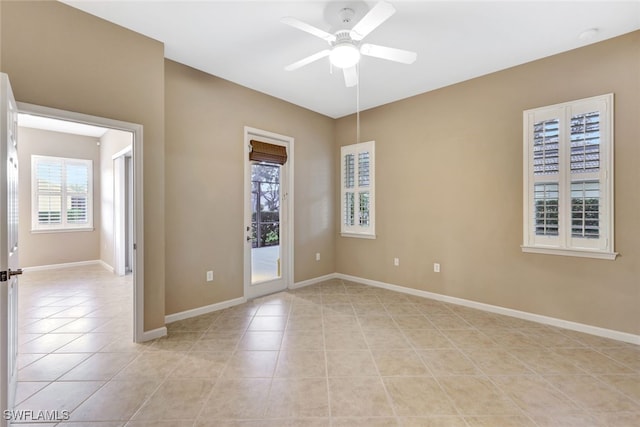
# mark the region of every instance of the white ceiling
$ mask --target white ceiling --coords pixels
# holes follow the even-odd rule
[[[616,1],[481,1],[390,1],[398,12],[365,38],[365,42],[416,51],[419,59],[410,66],[369,57],[363,57],[360,69],[360,110],[384,104],[640,29],[640,0]],[[63,0],[69,5],[163,42],[167,58],[334,118],[356,112],[356,88],[345,88],[341,69],[330,74],[328,57],[295,71],[285,71],[284,66],[327,48],[327,42],[281,23],[279,18],[292,16],[331,33],[337,6],[358,3],[357,8],[362,9],[363,1],[237,1]],[[580,34],[593,27],[598,30],[592,38],[581,38]],[[377,1],[367,1],[365,9],[372,7]]]
[[[63,133],[87,136],[98,138],[102,137],[108,130],[108,129],[76,122],[62,120],[41,116],[32,115],[30,114],[20,113],[18,116],[18,125],[21,127],[44,130]]]

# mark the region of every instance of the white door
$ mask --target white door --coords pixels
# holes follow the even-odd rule
[[[17,151],[17,108],[9,82],[8,76],[0,72],[0,164],[5,166],[0,169],[0,301],[0,392],[2,416],[0,423],[2,427],[9,425],[4,412],[13,408],[16,383],[17,331],[18,283],[17,275],[22,273],[18,263],[18,174]]]
[[[293,279],[293,258],[292,254],[293,230],[293,184],[292,180],[293,162],[293,138],[251,128],[245,128],[245,221],[243,237],[245,246],[244,269],[245,298],[252,298],[284,290],[290,286]],[[286,147],[287,161],[282,165],[275,163],[250,161],[251,141],[255,139],[271,144]]]

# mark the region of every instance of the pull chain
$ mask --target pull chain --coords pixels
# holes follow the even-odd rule
[[[356,143],[360,143],[360,77],[359,64],[356,64],[357,81],[356,86]]]

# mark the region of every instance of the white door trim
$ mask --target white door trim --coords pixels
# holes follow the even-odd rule
[[[114,241],[113,270],[116,275],[123,276],[127,273],[126,269],[127,265],[127,226],[128,222],[127,215],[131,212],[127,210],[128,187],[130,183],[127,180],[126,168],[127,169],[126,159],[132,155],[132,146],[129,146],[112,156],[113,166],[113,204],[114,208],[113,223]]]
[[[134,325],[133,336],[134,342],[142,342],[144,338],[144,231],[143,192],[143,126],[138,124],[52,108],[25,103],[17,102],[18,110],[23,113],[92,125],[119,130],[126,131],[133,133],[133,145],[132,149],[134,165],[134,193],[133,197],[135,250],[133,270],[134,305],[133,309]]]
[[[251,212],[250,193],[251,195],[250,169],[251,165],[249,160],[250,140],[256,138],[262,138],[279,142],[287,147],[287,161],[284,166],[287,170],[287,176],[285,192],[286,196],[282,200],[281,209],[285,208],[288,212],[285,231],[286,237],[282,255],[284,267],[282,271],[282,279],[285,283],[285,288],[292,287],[294,278],[294,252],[293,248],[294,240],[294,138],[287,136],[251,127],[245,125],[244,130],[244,204],[242,238],[244,250],[244,297],[248,299],[256,296],[251,293],[251,250],[247,248],[247,239],[248,232],[246,227],[252,224],[246,224]]]

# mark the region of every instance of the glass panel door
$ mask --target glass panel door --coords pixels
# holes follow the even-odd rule
[[[276,164],[252,162],[251,167],[251,258],[251,283],[254,284],[278,279],[282,276],[281,253],[280,213],[281,201],[280,183],[281,179],[281,166]]]

